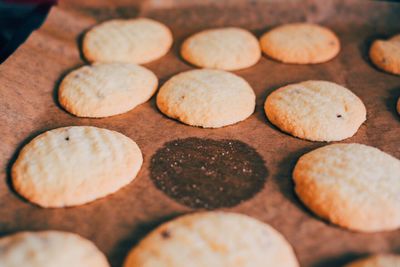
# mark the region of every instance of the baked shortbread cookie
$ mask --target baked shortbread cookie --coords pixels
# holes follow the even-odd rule
[[[267,98],[265,104],[265,111],[269,120],[280,129],[296,137],[313,141],[337,141],[345,139],[354,135],[360,126],[366,119],[366,108],[360,99],[348,89],[334,83],[325,81],[307,81],[289,85],[272,92]]]
[[[181,48],[181,56],[187,61],[196,66],[206,68],[228,70],[237,70],[249,67],[257,63],[261,56],[261,52],[258,40],[256,38],[253,34],[246,30],[239,28],[230,27],[226,28],[221,28],[206,30],[200,32],[193,35],[184,41]]]
[[[165,55],[171,48],[173,41],[172,34],[168,27],[161,23],[151,19],[145,18],[138,18],[128,20],[116,19],[104,22],[94,27],[85,34],[82,45],[83,53],[86,59],[91,62],[126,62],[138,64],[143,64],[157,59]]]
[[[186,215],[162,225],[147,236],[130,252],[123,267],[155,267],[230,267],[236,266],[245,267],[295,267],[300,266],[290,245],[279,232],[268,225],[244,215],[222,212],[205,212]]]
[[[63,80],[60,85],[58,96],[60,104],[69,112],[80,117],[93,117],[95,118],[106,117],[124,113],[149,100],[156,90],[158,83],[157,77],[149,70],[141,66],[129,63],[102,63],[91,66],[84,66],[68,74]]]
[[[260,42],[262,51],[268,56],[274,59],[285,63],[300,64],[314,64],[328,61],[335,57],[340,52],[340,43],[338,37],[330,29],[315,24],[305,23],[292,23],[279,26],[266,33],[261,37]]]
[[[400,195],[400,161],[392,156],[383,152],[376,148],[360,144],[332,144],[317,149],[302,156],[296,164],[293,174],[295,185],[295,191],[304,204],[319,216],[335,224],[355,231],[368,232],[373,232],[396,229],[400,227],[400,211],[399,207]]]
[[[170,117],[192,126],[200,126],[206,128],[217,128],[236,123],[246,119],[254,112],[255,106],[255,95],[253,90],[249,84],[242,78],[234,74],[219,70],[202,69],[184,72],[174,76],[161,87],[157,96],[157,105],[161,112]]]
[[[400,115],[400,96],[397,102],[397,110]]]
[[[56,231],[43,231],[41,232],[22,232],[5,237],[0,239],[0,267],[73,267],[110,267],[104,254],[90,241],[72,233]]]
[[[394,74],[400,75],[400,33],[387,40],[378,40],[374,41],[370,49],[369,54],[372,62],[379,68],[387,72]]]
[[[399,267],[400,265],[400,256],[398,255],[386,254],[377,254],[379,255],[374,255],[363,259],[352,262],[349,264],[345,265],[345,267]]]
[[[12,182],[16,191],[26,199],[43,207],[63,207],[80,205],[87,203],[115,192],[132,181],[137,174],[142,164],[142,154],[136,143],[129,138],[117,132],[100,128],[85,126],[76,126],[55,129],[44,133],[36,137],[23,148],[12,168]]]

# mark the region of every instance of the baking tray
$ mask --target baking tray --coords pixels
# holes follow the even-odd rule
[[[396,101],[400,94],[400,77],[384,73],[372,66],[367,57],[368,48],[372,40],[400,32],[400,5],[394,2],[355,0],[302,1],[298,0],[198,1],[171,0],[127,1],[86,1],[70,0],[61,2],[52,8],[43,26],[32,34],[18,50],[0,66],[0,127],[1,137],[0,160],[0,236],[23,230],[36,230],[55,229],[75,232],[93,241],[108,257],[113,266],[121,266],[126,254],[142,237],[159,224],[174,217],[194,210],[169,197],[155,187],[150,177],[149,167],[152,156],[164,143],[178,138],[197,137],[240,140],[255,148],[265,160],[268,175],[262,189],[251,198],[233,207],[221,209],[246,214],[270,224],[281,232],[292,245],[302,266],[337,266],[364,255],[375,252],[400,252],[400,231],[367,234],[351,232],[329,224],[310,213],[300,202],[294,194],[291,174],[297,159],[303,154],[327,143],[303,141],[283,133],[269,123],[264,115],[263,104],[267,95],[281,86],[310,79],[327,80],[346,86],[359,96],[367,106],[367,120],[353,137],[343,142],[356,142],[374,146],[400,159],[400,118],[395,109]],[[333,29],[340,38],[342,47],[339,55],[329,62],[316,65],[286,65],[263,57],[254,67],[234,72],[250,82],[257,96],[255,113],[242,123],[218,129],[204,129],[187,126],[167,118],[157,110],[154,97],[148,102],[125,114],[103,119],[76,118],[62,110],[56,100],[57,87],[63,76],[71,70],[85,64],[78,49],[84,32],[100,21],[113,18],[130,18],[138,16],[151,17],[164,23],[172,29],[175,41],[172,49],[166,56],[145,66],[155,72],[162,83],[175,74],[193,68],[179,57],[179,48],[184,38],[203,29],[224,26],[236,26],[248,29],[258,36],[275,26],[284,23],[302,21],[319,23]],[[9,170],[20,148],[38,134],[50,129],[72,125],[91,125],[119,131],[137,142],[144,154],[144,164],[134,182],[112,195],[84,206],[62,209],[42,209],[20,198],[10,187]]]

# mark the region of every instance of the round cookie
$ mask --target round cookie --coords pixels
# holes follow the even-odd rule
[[[147,18],[139,18],[137,19],[131,19],[127,20],[117,19],[104,22],[94,27],[85,34],[82,45],[83,53],[86,59],[91,62],[126,62],[138,64],[144,64],[155,60],[165,55],[171,48],[173,41],[172,33],[164,24]]]
[[[400,256],[396,255],[388,254],[377,254],[379,255],[374,255],[363,259],[352,262],[349,264],[345,265],[345,267],[396,267],[400,266]]]
[[[183,216],[162,225],[145,237],[129,254],[123,267],[134,267],[138,266],[145,267],[155,266],[162,267],[230,267],[234,266],[249,267],[299,267],[298,262],[290,245],[279,232],[268,225],[244,215],[222,212],[209,212],[205,213],[197,213]]]
[[[293,174],[295,185],[295,191],[304,204],[317,215],[335,224],[351,230],[365,232],[373,232],[396,229],[400,227],[400,211],[399,207],[400,195],[400,161],[392,156],[383,152],[376,148],[360,144],[332,144],[312,151],[302,156],[296,164]]]
[[[305,23],[292,23],[279,26],[266,33],[261,37],[260,42],[262,51],[268,56],[274,59],[285,63],[300,64],[314,64],[328,61],[335,57],[340,52],[340,43],[338,37],[329,29],[315,24]]]
[[[157,105],[161,112],[170,117],[189,125],[207,128],[217,128],[236,123],[244,120],[252,114],[255,108],[255,95],[253,90],[249,84],[242,78],[234,74],[219,70],[200,69],[184,72],[174,76],[161,87],[157,96]]]
[[[12,168],[12,182],[15,189],[19,194],[28,200],[42,207],[63,207],[80,205],[87,203],[115,192],[132,181],[138,173],[143,161],[141,152],[136,143],[129,138],[117,132],[100,128],[85,126],[75,126],[55,129],[46,132],[36,137],[23,148]]]
[[[0,241],[0,266],[5,267],[72,267],[110,267],[104,254],[90,241],[72,233],[56,231],[44,231],[42,232],[22,232],[1,238]]]
[[[184,59],[195,66],[206,68],[228,70],[237,70],[249,67],[257,63],[261,56],[261,50],[257,39],[249,31],[239,28],[230,27],[228,28],[220,28],[202,31],[191,36],[183,42],[181,49],[181,54]]]
[[[156,90],[158,83],[157,77],[149,70],[143,67],[129,63],[102,63],[91,66],[84,66],[71,72],[65,77],[60,85],[58,96],[60,104],[69,112],[79,117],[89,117],[98,118],[111,116],[124,113],[149,100]]]
[[[370,49],[369,54],[372,62],[379,68],[387,72],[394,74],[400,75],[400,34],[394,36],[388,40],[378,40],[374,41]]]
[[[267,116],[271,123],[275,125],[280,129],[296,137],[313,141],[337,141],[345,139],[354,135],[360,126],[366,119],[366,108],[360,99],[348,89],[334,83],[325,81],[307,81],[296,84],[293,84],[280,88],[269,95],[266,100],[264,108]]]

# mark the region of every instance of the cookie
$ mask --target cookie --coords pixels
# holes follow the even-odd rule
[[[184,72],[174,76],[161,87],[157,96],[157,105],[160,111],[169,117],[176,119],[186,124],[194,126],[198,126],[206,128],[217,128],[236,123],[246,119],[254,112],[255,106],[255,95],[253,90],[249,84],[242,78],[234,74],[220,70],[215,70],[203,69]]]
[[[383,70],[390,73],[400,75],[400,33],[387,40],[378,40],[374,41],[371,47],[369,52],[370,58],[374,65]]]
[[[181,54],[184,59],[195,66],[206,68],[228,70],[237,70],[247,68],[257,63],[261,56],[261,50],[257,39],[249,31],[239,28],[230,27],[228,28],[221,28],[202,31],[193,35],[184,41],[181,48]]]
[[[400,96],[397,102],[397,110],[400,115]]]
[[[280,88],[269,95],[266,100],[264,108],[269,121],[283,131],[288,133],[296,137],[313,141],[337,141],[345,139],[354,135],[360,126],[366,119],[366,108],[360,99],[348,89],[334,83],[325,81],[306,81],[299,83],[290,85]]]
[[[154,20],[146,18],[139,18],[137,19],[131,19],[127,20],[117,19],[104,22],[96,26],[87,32],[84,37],[82,46],[84,57],[90,62],[126,62],[138,64],[142,64],[150,62],[160,58],[166,54],[170,49],[173,42],[172,32],[163,24]]]
[[[376,148],[360,144],[332,144],[312,151],[302,156],[296,164],[293,174],[295,185],[295,191],[304,204],[317,215],[335,224],[351,230],[365,232],[373,232],[396,229],[400,227],[400,211],[399,207],[400,195],[400,160]]]
[[[246,267],[263,267],[267,266],[276,267],[295,267],[299,266],[292,248],[282,235],[270,226],[247,216],[238,214],[222,212],[209,212],[205,213],[196,213],[183,216],[162,225],[145,237],[129,254],[123,267],[134,267],[138,266],[145,267],[155,266],[160,267],[231,267],[235,266]]]
[[[400,265],[400,256],[396,255],[388,254],[377,254],[379,255],[375,255],[359,260],[355,261],[349,264],[345,265],[345,267],[399,267]]]
[[[100,128],[85,126],[75,126],[55,129],[46,132],[36,137],[23,148],[12,168],[12,182],[15,189],[19,194],[28,200],[42,207],[63,207],[81,205],[95,200],[115,192],[132,181],[137,174],[142,164],[142,154],[136,143],[129,138],[117,132]]]
[[[1,238],[0,241],[0,267],[72,267],[110,267],[104,254],[90,241],[81,237],[76,234],[57,231],[43,231],[41,232],[22,232]]]
[[[330,29],[315,24],[305,23],[292,23],[279,26],[264,34],[260,40],[261,48],[264,53],[271,58],[284,63],[299,64],[314,64],[328,61],[335,57],[340,52],[340,43],[338,37]]]
[[[65,110],[79,117],[89,117],[98,118],[111,116],[124,113],[149,100],[156,90],[158,83],[157,77],[149,70],[143,67],[129,63],[101,63],[91,66],[84,66],[70,73],[65,77],[60,85],[58,94],[59,102]]]

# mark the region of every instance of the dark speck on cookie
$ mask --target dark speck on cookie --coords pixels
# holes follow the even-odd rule
[[[171,236],[170,232],[167,230],[165,230],[161,232],[161,235],[163,239],[169,239]]]

